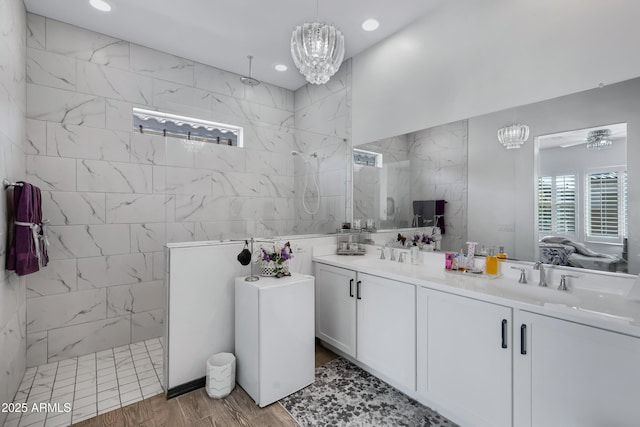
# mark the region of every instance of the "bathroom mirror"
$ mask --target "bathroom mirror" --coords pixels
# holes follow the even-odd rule
[[[640,217],[639,193],[640,183],[640,145],[637,140],[640,133],[640,78],[626,81],[557,98],[484,115],[384,140],[355,145],[355,149],[377,152],[399,161],[409,161],[409,180],[396,197],[392,195],[392,188],[387,187],[385,197],[393,197],[400,215],[379,223],[390,228],[411,224],[410,204],[414,197],[446,200],[445,217],[447,227],[443,242],[444,250],[458,250],[468,239],[487,246],[504,246],[509,258],[525,261],[539,260],[538,210],[537,206],[540,153],[537,140],[545,136],[578,130],[586,132],[614,124],[626,124],[628,226],[627,231],[628,273],[640,274],[640,227],[634,227]],[[375,204],[381,213],[381,196],[372,194],[374,190],[369,177],[354,165],[354,218],[366,218],[372,211],[364,208]],[[513,123],[515,114],[517,121],[529,125],[530,137],[520,149],[507,150],[497,141],[496,130]],[[608,253],[611,245],[616,245],[615,251],[622,254],[624,243],[602,243],[594,251]],[[409,186],[409,205],[402,207],[398,204]]]

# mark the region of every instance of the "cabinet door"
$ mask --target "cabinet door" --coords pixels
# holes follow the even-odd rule
[[[355,296],[356,286],[355,280],[356,276],[355,272],[345,269],[316,263],[316,336],[322,340],[351,356],[355,357],[356,353],[356,300]]]
[[[358,273],[357,336],[357,359],[390,379],[411,390],[415,390],[415,286],[366,274]]]
[[[638,426],[640,421],[640,339],[584,325],[526,312],[520,312],[516,314],[517,345],[514,354],[514,393],[515,399],[514,420],[516,426],[562,426],[567,427]],[[520,349],[520,333],[521,329],[525,345]]]
[[[438,403],[451,412],[457,414],[470,425],[498,427],[511,425],[512,399],[511,308],[420,287],[418,291],[417,309],[418,313],[417,333],[418,351],[418,393]]]

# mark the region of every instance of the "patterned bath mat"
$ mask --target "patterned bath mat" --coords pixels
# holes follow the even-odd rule
[[[350,426],[367,427],[394,426],[451,427],[456,425],[436,412],[410,398],[343,358],[338,358],[316,369],[315,383],[281,400],[281,404],[297,421],[302,426]]]

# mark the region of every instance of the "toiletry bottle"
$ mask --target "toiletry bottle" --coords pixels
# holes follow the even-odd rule
[[[488,275],[497,275],[498,273],[498,260],[496,256],[493,248],[492,247],[489,251],[489,255],[486,256],[486,267],[485,267],[487,276]]]
[[[458,271],[463,272],[467,271],[466,270],[466,258],[465,254],[463,250],[461,250],[458,259]]]
[[[450,252],[447,252],[445,255],[445,269],[448,270],[452,270],[453,265],[454,253]]]
[[[504,251],[504,247],[502,246],[499,247],[499,251],[496,255],[496,256],[499,261],[503,261],[507,259],[508,257],[506,253]]]
[[[459,254],[457,253],[453,253],[452,268],[450,268],[454,271],[456,271],[458,270],[458,266]]]

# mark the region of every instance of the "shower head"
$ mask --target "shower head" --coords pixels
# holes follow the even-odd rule
[[[244,84],[250,86],[256,86],[260,84],[260,81],[252,77],[252,72],[251,74],[252,66],[252,62],[253,56],[249,55],[248,57],[249,61],[249,76],[244,76],[240,77],[240,81]]]

